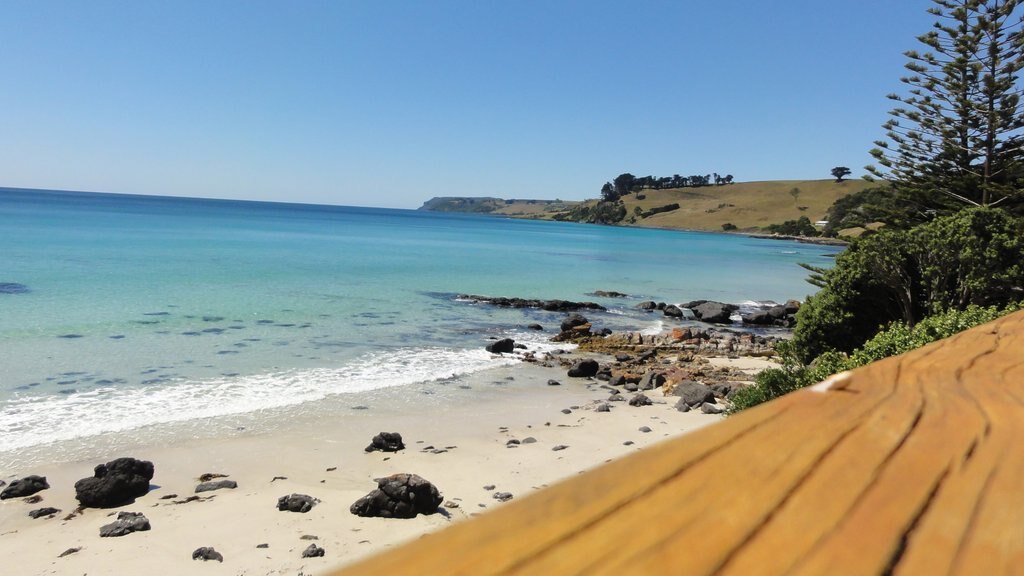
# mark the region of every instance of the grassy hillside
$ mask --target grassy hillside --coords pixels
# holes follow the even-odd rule
[[[806,216],[813,222],[824,219],[827,210],[837,198],[865,189],[872,184],[862,180],[851,180],[838,183],[831,179],[741,182],[728,185],[642,191],[638,194],[632,193],[623,198],[627,213],[626,224],[637,208],[643,213],[674,203],[680,204],[678,209],[645,217],[637,217],[632,225],[640,226],[715,231],[722,231],[722,224],[731,223],[742,231],[755,231],[766,226]],[[580,204],[595,205],[597,200],[589,200],[581,203],[556,200],[511,200],[455,198],[436,198],[425,203],[422,209],[433,210],[473,211],[516,217],[549,219]]]
[[[728,185],[640,192],[644,199],[638,200],[635,193],[623,198],[628,215],[633,215],[637,206],[643,211],[678,202],[680,209],[636,219],[635,225],[653,227],[678,228],[697,230],[722,231],[722,224],[731,223],[741,230],[752,231],[769,225],[806,216],[813,222],[824,219],[827,210],[836,199],[862,190],[872,185],[862,180],[851,180],[836,184],[831,178],[826,180],[745,182]]]

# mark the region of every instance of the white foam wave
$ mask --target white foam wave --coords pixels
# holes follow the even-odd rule
[[[640,333],[646,336],[656,336],[661,334],[665,329],[665,323],[659,320],[655,322],[650,326],[641,330]]]
[[[61,396],[35,396],[15,397],[0,408],[0,452],[109,433],[131,430],[153,425],[248,413],[320,400],[332,395],[361,392],[458,376],[518,362],[513,356],[497,357],[483,350],[457,350],[441,348],[421,348],[369,354],[344,367],[298,370],[249,376],[229,377],[198,381],[181,381],[161,386],[128,388],[107,387]]]

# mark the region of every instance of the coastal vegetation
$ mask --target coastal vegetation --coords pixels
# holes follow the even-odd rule
[[[1024,221],[1019,217],[1024,173],[1024,117],[1020,110],[1018,73],[1024,66],[1024,40],[1017,0],[934,1],[935,27],[918,38],[930,51],[907,51],[909,76],[901,80],[911,86],[908,96],[890,95],[899,104],[883,127],[887,137],[871,152],[882,168],[867,167],[868,171],[884,179],[884,183],[837,202],[830,211],[830,226],[880,220],[886,227],[854,241],[829,270],[812,268],[811,282],[822,288],[800,308],[792,342],[780,347],[783,367],[762,372],[754,385],[738,395],[733,410],[740,410],[822,380],[830,375],[912,349],[1022,308],[1024,297]]]

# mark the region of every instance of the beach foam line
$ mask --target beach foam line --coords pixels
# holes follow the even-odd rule
[[[482,349],[461,350],[445,348],[412,348],[369,353],[344,366],[191,381],[184,380],[152,386],[105,387],[63,396],[17,396],[0,407],[0,452],[13,451],[42,445],[159,425],[256,412],[321,400],[330,396],[363,392],[460,376],[519,362],[517,357],[493,355]]]

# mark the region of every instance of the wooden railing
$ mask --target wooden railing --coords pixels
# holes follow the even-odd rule
[[[343,576],[393,574],[695,574],[1007,574],[1024,572],[1024,311],[909,353],[869,365],[606,465],[498,509],[340,571]]]

